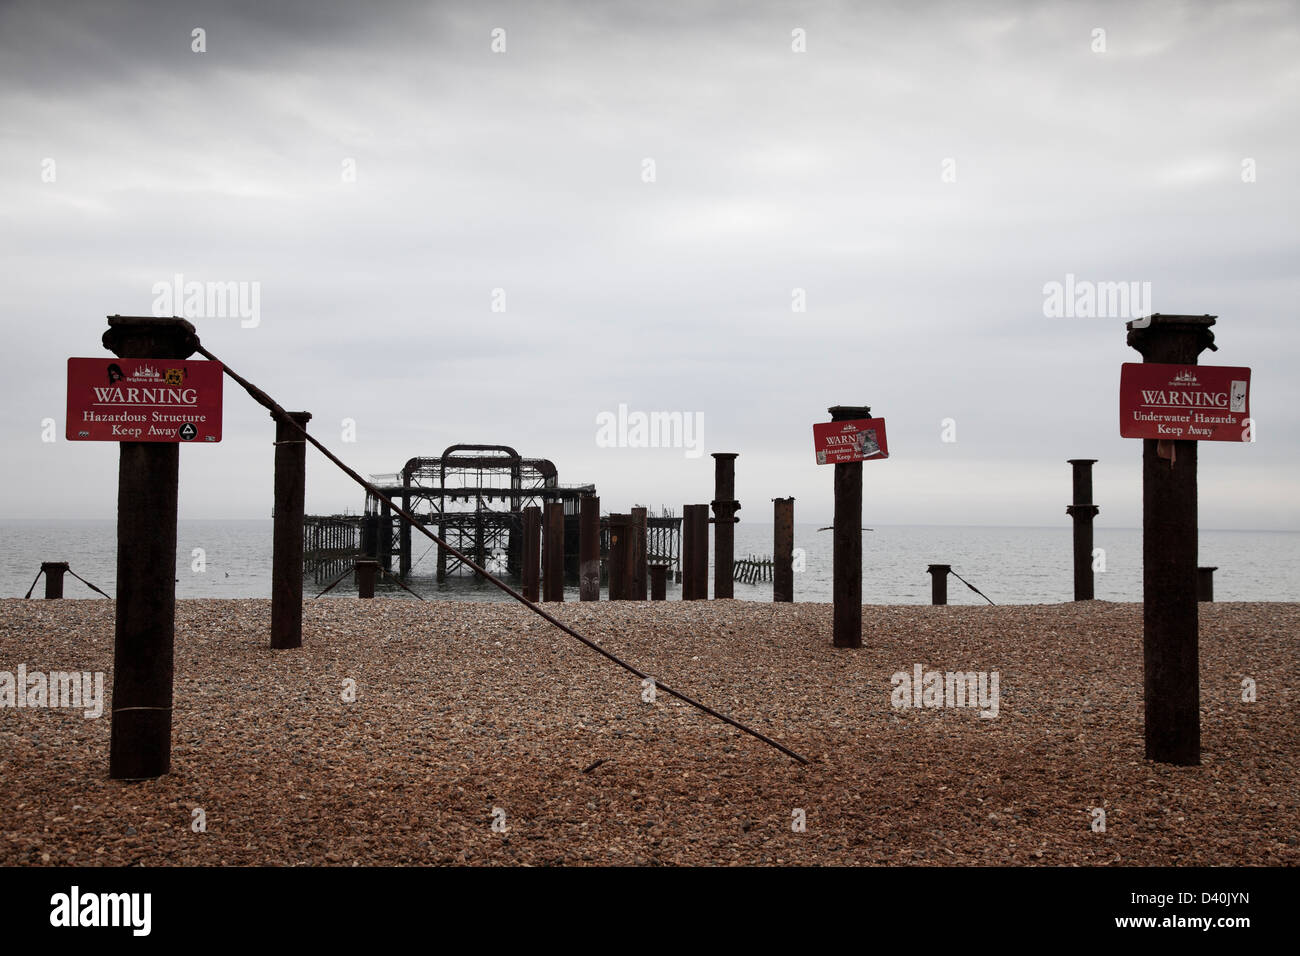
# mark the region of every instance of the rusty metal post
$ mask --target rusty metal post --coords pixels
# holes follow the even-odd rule
[[[1198,541],[1197,488],[1197,441],[1143,439],[1144,734],[1147,759],[1179,765],[1200,764],[1200,740],[1197,575]],[[1211,330],[1215,316],[1154,315],[1127,323],[1129,345],[1141,353],[1145,362],[1195,365],[1202,350],[1216,348]]]
[[[436,582],[443,583],[447,577],[448,565],[448,552],[440,547],[436,547]],[[438,524],[438,536],[445,541],[447,540],[447,532],[445,523],[440,520]],[[530,600],[536,600],[536,596]]]
[[[708,596],[708,562],[707,555],[708,533],[708,505],[685,505],[683,509],[682,553],[682,600],[706,600]]]
[[[412,557],[411,524],[404,520],[399,524],[399,576],[403,581],[408,580],[412,569]],[[409,492],[410,476],[404,469],[403,474],[403,490],[400,502],[404,510],[410,511],[410,496]]]
[[[932,564],[928,566],[927,572],[932,576],[932,606],[947,605],[947,581],[948,575],[951,570],[951,566],[946,564]]]
[[[1217,567],[1198,567],[1197,592],[1197,598],[1198,602],[1214,602],[1213,587],[1213,574]]]
[[[362,599],[373,599],[375,594],[375,587],[376,577],[380,564],[377,560],[368,558],[357,560],[355,565],[358,588],[358,597]]]
[[[857,648],[862,646],[861,630],[862,614],[862,461],[834,464],[833,577],[833,646]],[[866,406],[833,406],[828,409],[834,422],[871,418],[870,408]]]
[[[272,595],[270,647],[274,649],[298,648],[302,645],[303,557],[303,530],[305,491],[306,442],[291,424],[277,420],[275,428],[274,479]],[[288,413],[293,422],[305,427],[312,417],[307,411]]]
[[[391,507],[385,502],[380,503],[380,514],[378,524],[378,557],[384,570],[391,573],[392,567],[392,527],[393,521]]]
[[[119,452],[114,663],[109,770],[111,779],[141,779],[157,777],[169,771],[172,717],[179,445],[171,442],[121,442]],[[111,316],[102,343],[118,357],[183,360],[192,355],[198,342],[193,325],[180,318]]]
[[[709,596],[709,506],[705,504],[698,504],[697,509],[697,516],[695,528],[696,541],[695,546],[697,561],[695,566],[696,580],[695,590],[698,599],[707,600]]]
[[[539,563],[541,536],[541,508],[537,506],[530,506],[523,509],[522,548],[523,552],[522,569],[522,588],[524,597],[535,604],[540,598],[540,570]]]
[[[373,559],[378,559],[379,516],[372,514],[364,514],[361,520],[361,531],[360,550],[363,557]]]
[[[657,563],[649,565],[650,589],[650,600],[655,601],[666,601],[666,580],[668,565]]]
[[[734,578],[733,574],[735,525],[739,520],[735,513],[742,507],[735,497],[735,461],[738,453],[712,453],[715,460],[715,497],[711,504],[714,514],[712,522],[715,526],[714,539],[714,598],[734,598]]]
[[[1073,469],[1073,503],[1067,507],[1067,512],[1073,519],[1074,600],[1094,600],[1094,580],[1092,566],[1093,541],[1093,520],[1100,510],[1092,501],[1092,466],[1098,460],[1092,459],[1069,459]]]
[[[695,558],[693,542],[695,514],[693,505],[684,505],[680,545],[681,600],[694,600],[694,585],[695,579],[694,568]]]
[[[792,602],[794,589],[793,585],[794,497],[773,499],[774,505],[773,595],[773,602]]]
[[[610,601],[629,599],[628,586],[629,540],[631,536],[631,515],[621,513],[610,513],[609,518],[608,589]]]
[[[683,600],[708,600],[708,518],[709,507],[706,503],[684,506],[683,549]]]
[[[563,502],[551,502],[545,506],[545,529],[543,555],[543,600],[553,602],[564,602],[564,543],[565,527]]]
[[[632,600],[645,601],[648,597],[647,548],[647,509],[643,507],[634,507],[631,511],[631,520],[630,589],[627,597]]]
[[[45,599],[63,599],[64,575],[69,569],[69,564],[65,562],[42,562],[41,570],[45,577]]]
[[[600,498],[595,496],[582,496],[580,500],[579,529],[579,557],[580,601],[598,601],[600,596]]]

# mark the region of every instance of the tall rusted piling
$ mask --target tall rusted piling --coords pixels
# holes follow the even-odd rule
[[[695,536],[695,548],[698,559],[695,566],[696,580],[695,590],[698,599],[705,600],[709,598],[708,582],[709,576],[709,506],[701,503],[697,508],[697,515],[694,532]]]
[[[794,497],[773,499],[774,507],[773,595],[773,602],[793,602],[793,553]]]
[[[1197,441],[1143,439],[1144,736],[1147,759],[1180,765],[1200,764],[1199,682],[1197,581],[1198,535],[1197,494]],[[1201,351],[1215,348],[1212,330],[1215,316],[1157,315],[1127,323],[1127,343],[1142,354],[1145,363],[1196,365]]]
[[[945,564],[930,564],[926,570],[932,577],[932,606],[947,605],[947,580],[952,566]]]
[[[565,525],[564,506],[562,502],[549,502],[545,507],[545,526],[543,564],[543,600],[554,602],[564,602],[564,547]]]
[[[668,565],[659,563],[648,565],[650,581],[650,600],[655,601],[666,601],[666,581]]]
[[[448,552],[439,546],[436,550],[436,579],[438,583],[443,583],[447,577],[448,565]],[[446,526],[443,521],[439,521],[438,526],[438,537],[445,541],[447,534]],[[536,601],[536,596],[530,599]],[[539,525],[539,538],[540,536],[540,523]]]
[[[680,547],[681,551],[680,567],[681,571],[681,600],[694,600],[695,578],[694,568],[695,564],[694,535],[695,505],[684,505],[682,531]]]
[[[109,774],[112,779],[142,779],[160,776],[169,770],[172,715],[179,444],[169,442],[121,442],[119,448],[115,631]],[[198,343],[193,325],[180,318],[110,316],[102,344],[119,357],[184,360],[193,354]]]
[[[715,526],[714,539],[714,598],[734,598],[734,578],[733,574],[735,525],[739,520],[735,513],[742,507],[735,497],[735,463],[738,453],[712,453],[715,460],[715,497],[711,504],[714,516],[711,520]]]
[[[862,646],[861,630],[862,614],[862,462],[834,463],[833,576],[833,646],[857,648]],[[833,406],[828,409],[834,422],[871,418],[870,408],[866,406]]]
[[[404,520],[399,522],[399,577],[404,581],[408,580],[412,569],[411,524]],[[403,509],[409,511],[411,502],[409,490],[411,479],[409,471],[405,467],[402,472],[403,490],[400,501]]]
[[[522,520],[522,593],[527,600],[536,603],[540,598],[540,567],[541,527],[542,523],[541,508],[537,506],[530,506],[523,509]]]
[[[362,599],[374,599],[376,578],[380,564],[377,559],[358,559],[355,564],[358,589],[358,597]]]
[[[609,518],[608,588],[610,601],[629,599],[629,580],[631,572],[629,566],[632,519],[630,514],[622,513],[610,513]]]
[[[392,567],[392,527],[393,521],[391,509],[387,502],[381,502],[378,523],[378,558],[383,570],[391,573]]]
[[[1198,602],[1214,602],[1213,581],[1213,574],[1217,567],[1198,567],[1197,588],[1197,596]]]
[[[1073,503],[1066,508],[1073,521],[1074,601],[1094,599],[1093,554],[1093,520],[1100,510],[1092,501],[1092,467],[1097,459],[1069,459],[1073,469]]]
[[[65,562],[42,562],[41,571],[45,579],[45,599],[63,599],[64,575],[69,569],[69,564]]]
[[[600,596],[600,497],[585,495],[580,500],[579,527],[579,561],[580,601],[598,601]]]
[[[274,461],[273,562],[271,581],[272,594],[270,646],[274,649],[300,648],[302,642],[303,558],[303,522],[305,495],[306,442],[291,423],[276,419]],[[292,421],[305,428],[312,416],[307,411],[288,412]]]
[[[363,557],[371,559],[378,559],[379,523],[379,516],[374,514],[364,514],[361,520],[361,530],[360,549]]]
[[[644,601],[648,599],[647,554],[647,509],[643,507],[634,507],[631,511],[630,586],[627,597],[632,600]]]
[[[684,505],[683,514],[682,563],[683,567],[682,600],[708,600],[708,518],[709,506],[705,504]]]

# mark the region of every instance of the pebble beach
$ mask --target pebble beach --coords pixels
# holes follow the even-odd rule
[[[268,645],[270,603],[264,600],[182,600],[177,603],[172,768],[163,778],[128,784],[107,779],[111,698],[97,720],[70,709],[3,707],[0,717],[0,865],[1185,865],[1295,865],[1300,862],[1300,604],[1222,603],[1200,605],[1202,765],[1176,768],[1142,758],[1142,605],[1104,603],[984,607],[865,606],[862,649],[831,647],[831,605],[716,601],[547,605],[556,616],[647,673],[806,755],[807,766],[661,692],[648,702],[642,682],[516,604],[339,600],[305,604],[303,648],[273,652]],[[100,671],[112,697],[113,602],[0,600],[0,671]],[[997,673],[999,699],[995,718],[970,707],[900,707],[894,676],[921,670]]]

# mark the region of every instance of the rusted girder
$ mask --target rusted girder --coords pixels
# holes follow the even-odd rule
[[[734,578],[733,573],[734,551],[734,526],[739,520],[735,513],[742,507],[735,497],[735,463],[738,453],[712,453],[715,460],[715,496],[711,504],[714,515],[710,522],[714,524],[714,598],[734,598]]]
[[[1144,748],[1148,759],[1180,765],[1200,764],[1199,666],[1197,584],[1198,532],[1197,497],[1197,441],[1186,440],[1164,441],[1143,439]],[[1145,362],[1196,365],[1201,351],[1215,348],[1212,327],[1215,316],[1155,315],[1128,323],[1127,343],[1141,353]]]
[[[1092,566],[1093,541],[1093,520],[1100,510],[1092,501],[1092,465],[1096,463],[1096,459],[1069,459],[1073,472],[1073,503],[1067,507],[1067,514],[1071,516],[1073,521],[1074,600],[1092,600],[1094,596],[1094,580]]]
[[[169,771],[172,716],[179,444],[169,442],[121,442],[119,448],[115,638],[109,772],[112,779],[141,779],[161,776]],[[199,344],[192,324],[180,318],[111,316],[102,343],[118,357],[183,360],[191,356]]]
[[[861,630],[862,614],[862,462],[834,463],[833,580],[833,644],[837,647],[858,648],[862,646]],[[833,406],[828,409],[833,422],[871,418],[869,406]]]
[[[793,602],[793,551],[794,497],[773,499],[774,505],[773,597],[774,602]]]
[[[272,594],[270,646],[274,649],[300,648],[302,642],[303,558],[303,525],[304,517],[306,442],[293,427],[271,415],[275,422],[274,481]],[[304,429],[312,416],[307,411],[288,412],[291,419]]]

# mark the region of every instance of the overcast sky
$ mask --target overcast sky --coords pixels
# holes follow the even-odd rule
[[[866,523],[1066,525],[1071,457],[1094,457],[1099,525],[1139,525],[1141,442],[1118,437],[1119,365],[1141,358],[1125,345],[1124,317],[1046,317],[1043,286],[1054,281],[1149,282],[1153,311],[1218,315],[1217,351],[1202,363],[1251,366],[1256,444],[1204,443],[1199,453],[1202,527],[1299,529],[1300,303],[1300,14],[1295,3],[692,3],[8,3],[0,7],[0,204],[5,334],[0,429],[5,455],[2,517],[113,516],[117,451],[111,444],[64,441],[66,358],[101,355],[106,314],[151,314],[159,282],[244,283],[260,295],[258,320],[195,315],[204,345],[290,408],[312,411],[312,430],[359,471],[382,474],[457,442],[502,443],[556,463],[562,483],[595,482],[605,511],[711,500],[714,451],[736,451],[741,520],[771,522],[771,497],[794,495],[797,521],[826,521],[831,513],[832,469],[815,465],[811,429],[832,404],[866,404],[887,420],[891,458],[864,465]],[[269,517],[273,427],[267,413],[227,382],[223,443],[182,449],[181,517]],[[596,417],[619,408],[703,416],[701,451],[598,447]],[[363,494],[316,454],[309,459],[307,510],[359,509]],[[58,441],[42,442],[44,419],[56,420]],[[355,420],[356,442],[343,442],[342,420]]]

